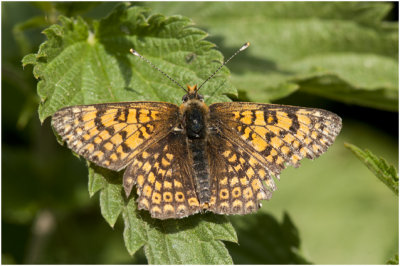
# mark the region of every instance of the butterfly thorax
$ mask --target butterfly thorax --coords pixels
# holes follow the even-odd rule
[[[180,112],[181,126],[183,130],[183,133],[186,137],[189,157],[193,163],[193,173],[195,181],[197,195],[201,204],[208,203],[211,195],[210,190],[210,180],[209,159],[207,156],[207,124],[209,116],[209,108],[203,101],[203,97],[197,93],[197,87],[196,85],[192,87],[188,85],[188,93],[182,98],[183,102],[180,107]]]

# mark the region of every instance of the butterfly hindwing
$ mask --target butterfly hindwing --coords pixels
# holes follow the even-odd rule
[[[239,146],[227,140],[224,136],[217,134],[211,134],[209,138],[208,150],[210,158],[211,194],[211,198],[209,206],[209,210],[220,214],[246,214],[256,211],[259,207],[259,201],[270,198],[275,187],[274,181],[268,171],[256,157],[246,152]],[[263,184],[264,180],[268,187]]]
[[[188,156],[188,151],[186,137],[181,131],[171,131],[166,137],[152,144],[148,147],[136,157],[132,164],[128,166],[124,174],[124,186],[126,194],[129,195],[133,185],[136,185],[138,197],[138,208],[148,210],[153,218],[163,219],[174,218],[181,218],[198,212],[201,210],[195,189],[192,162]]]
[[[151,102],[125,102],[120,103],[114,103],[74,106],[64,108],[56,112],[52,118],[52,126],[67,144],[69,148],[86,159],[100,166],[113,170],[121,170],[140,152],[148,145],[165,136],[169,130],[173,127],[176,122],[179,115],[179,111],[178,106],[169,103]]]

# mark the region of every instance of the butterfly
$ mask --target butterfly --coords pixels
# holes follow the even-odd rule
[[[333,142],[341,129],[341,118],[335,114],[325,110],[292,106],[245,102],[229,102],[215,103],[207,106],[198,91],[207,80],[200,86],[187,86],[186,92],[180,106],[164,102],[124,102],[74,106],[66,107],[57,111],[52,118],[52,126],[69,148],[87,160],[101,167],[116,171],[125,170],[123,177],[123,185],[126,196],[130,195],[134,186],[137,190],[138,208],[148,210],[153,218],[164,219],[185,217],[200,212],[209,211],[219,214],[246,214],[254,212],[261,206],[260,201],[272,198],[272,193],[276,188],[273,177],[278,178],[281,171],[288,165],[299,166],[299,161],[305,157],[313,159],[323,154]],[[250,43],[246,43],[213,74],[209,79],[234,56],[248,47]],[[133,54],[151,63],[135,51],[131,50]],[[180,86],[176,81],[154,66],[158,70]]]

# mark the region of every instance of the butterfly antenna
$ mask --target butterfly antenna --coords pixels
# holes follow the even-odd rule
[[[250,46],[250,44],[251,43],[247,42],[239,49],[227,60],[208,78],[200,85],[197,91],[208,81],[215,76],[217,72],[219,72],[221,68],[225,65],[234,57],[239,53],[241,52]]]
[[[174,79],[172,78],[167,74],[160,69],[148,60],[148,59],[141,55],[135,50],[131,48],[130,51],[133,55],[137,56],[149,64],[155,69],[157,70],[170,80],[180,87],[181,88],[187,93],[187,90],[180,84]]]

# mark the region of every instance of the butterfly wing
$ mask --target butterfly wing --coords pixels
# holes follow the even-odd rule
[[[179,115],[179,111],[178,106],[169,103],[153,102],[123,102],[121,103],[110,103],[67,107],[60,110],[55,113],[52,118],[52,125],[55,130],[67,144],[69,148],[86,159],[102,167],[118,171],[126,167],[131,160],[148,146],[167,135],[177,122]]]
[[[262,199],[268,199],[275,187],[271,174],[278,178],[281,171],[288,165],[298,166],[301,159],[305,157],[313,159],[322,154],[333,142],[341,128],[341,119],[337,115],[324,110],[280,105],[232,102],[234,103],[218,103],[210,106],[210,126],[211,130],[210,141],[217,144],[219,148],[209,146],[211,162],[217,161],[211,165],[212,191],[212,202],[210,209],[218,213],[224,213],[231,214],[252,212],[258,208],[258,201]],[[268,190],[264,187],[261,181],[267,182]]]
[[[149,146],[135,158],[131,165],[128,166],[124,174],[123,180],[126,193],[128,196],[134,184],[137,186],[138,201],[138,208],[148,210],[153,218],[163,219],[174,218],[181,218],[199,212],[201,209],[196,194],[193,173],[193,163],[188,153],[188,149],[185,135],[180,131],[172,131],[165,137],[159,141],[154,143]]]
[[[275,187],[274,181],[269,173],[256,157],[246,151],[237,144],[230,141],[223,135],[216,134],[209,135],[209,141],[208,150],[210,158],[211,196],[208,209],[213,212],[221,214],[246,214],[255,211],[259,208],[258,201],[270,198]],[[263,179],[266,183],[267,187],[264,186]]]

